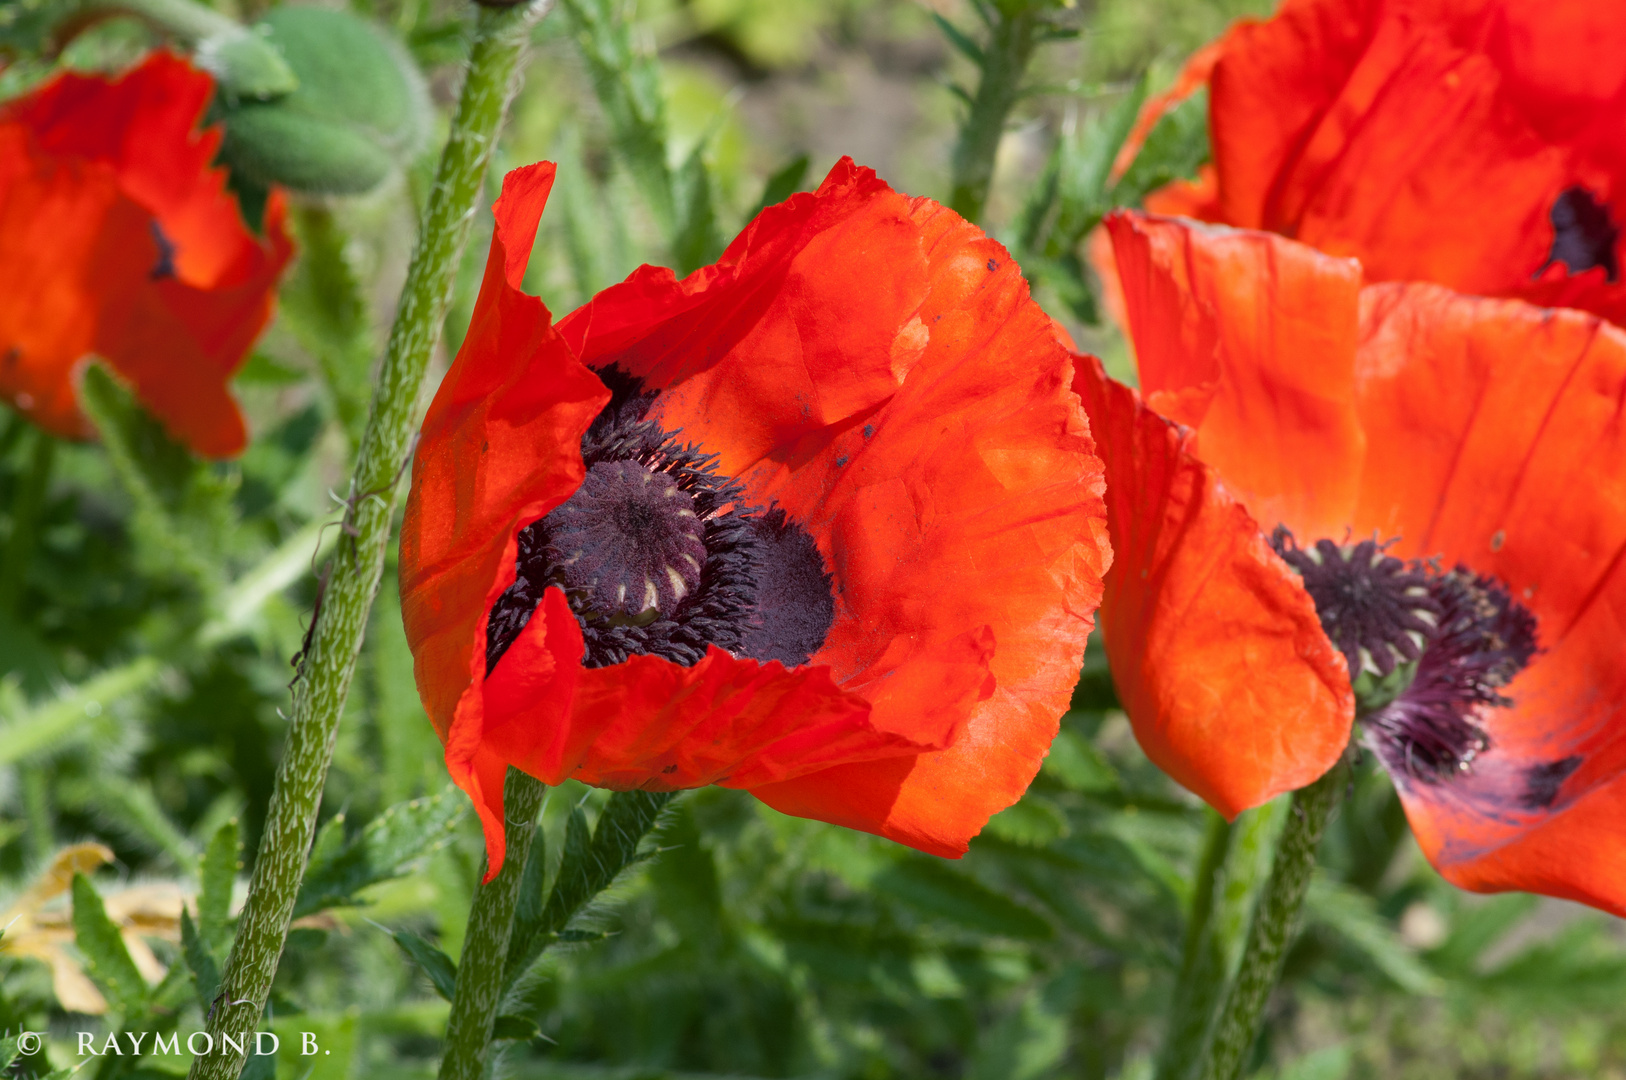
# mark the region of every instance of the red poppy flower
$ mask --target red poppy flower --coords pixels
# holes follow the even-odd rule
[[[1290,0],[1267,22],[1243,21],[1192,62],[1182,87],[1209,82],[1213,170],[1195,184],[1174,184],[1148,199],[1147,209],[1280,233],[1332,254],[1359,257],[1369,280],[1430,280],[1463,292],[1580,308],[1626,324],[1626,283],[1620,280],[1620,229],[1626,221],[1626,7],[1589,0]]]
[[[497,229],[470,333],[426,416],[403,527],[401,574],[406,626],[426,707],[447,747],[448,768],[482,814],[493,874],[503,858],[502,775],[511,764],[552,785],[572,777],[601,787],[670,790],[714,784],[748,790],[778,810],[878,833],[937,855],[959,856],[990,815],[1015,801],[1038,770],[1075,681],[1107,562],[1101,470],[1072,382],[1072,358],[1003,248],[941,205],[896,194],[870,171],[842,160],[819,189],[762,212],[715,263],[683,279],[646,266],[554,326],[543,303],[519,290],[554,170],[546,163],[509,173],[496,209]]]
[[[1602,855],[1626,846],[1626,667],[1619,659],[1626,614],[1626,422],[1626,332],[1589,314],[1465,296],[1428,283],[1362,285],[1361,266],[1274,235],[1132,213],[1108,219],[1144,395],[1107,379],[1098,365],[1081,365],[1077,381],[1106,465],[1114,562],[1101,609],[1109,657],[1135,731],[1153,760],[1229,816],[1321,775],[1356,732],[1391,771],[1422,849],[1451,882],[1476,890],[1519,889],[1572,898],[1626,915],[1626,861]]]
[[[51,432],[72,438],[94,434],[75,401],[77,377],[91,355],[109,362],[174,436],[205,456],[237,454],[246,440],[242,419],[226,384],[273,311],[275,282],[291,255],[282,197],[274,192],[266,208],[263,240],[247,230],[221,170],[210,168],[221,135],[196,129],[214,87],[211,78],[173,55],[159,52],[116,80],[64,72],[23,98],[0,105],[0,395]]]

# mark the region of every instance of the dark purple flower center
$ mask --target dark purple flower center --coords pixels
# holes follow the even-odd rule
[[[712,644],[742,656],[800,665],[822,646],[834,616],[832,581],[812,537],[777,508],[762,512],[744,505],[740,484],[716,471],[716,459],[646,417],[656,395],[644,392],[641,382],[614,367],[598,372],[613,395],[581,441],[587,477],[570,499],[519,533],[516,582],[495,602],[488,617],[487,669],[489,673],[529,620],[547,586],[562,588],[582,629],[588,668],[617,664],[636,654],[654,654],[687,666],[697,662]]]
[[[157,220],[153,219],[149,223],[152,236],[158,251],[153,267],[149,270],[149,279],[160,280],[177,276],[174,260],[177,250],[176,246],[163,231]]]
[[[1613,283],[1619,278],[1616,248],[1620,230],[1611,220],[1608,206],[1595,198],[1585,187],[1572,186],[1558,195],[1549,211],[1554,236],[1547,260],[1536,272],[1536,277],[1556,262],[1562,262],[1570,274],[1578,274],[1595,267],[1604,267],[1607,282]]]
[[[707,552],[692,495],[682,490],[669,472],[658,472],[633,460],[598,462],[589,468],[581,488],[551,514],[551,542],[560,554],[559,581],[567,593],[580,596],[583,609],[599,619],[652,622],[663,611],[671,613],[686,596],[698,588]]]
[[[1501,692],[1530,661],[1536,651],[1536,618],[1498,582],[1459,565],[1448,572],[1431,563],[1401,561],[1383,552],[1390,545],[1367,541],[1347,546],[1320,539],[1311,551],[1298,548],[1286,528],[1277,528],[1272,545],[1302,577],[1324,629],[1348,661],[1364,734],[1393,776],[1431,783],[1470,770],[1474,759],[1492,745],[1486,726],[1493,709],[1511,704]]]

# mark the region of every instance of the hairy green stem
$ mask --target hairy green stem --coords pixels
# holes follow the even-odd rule
[[[9,616],[15,613],[22,594],[26,571],[30,564],[37,544],[41,516],[44,509],[55,458],[56,439],[45,430],[35,430],[35,442],[26,473],[22,476],[11,507],[11,529],[0,565],[0,616]]]
[[[302,879],[337,729],[384,564],[399,483],[409,457],[424,371],[443,324],[456,270],[470,228],[503,114],[517,87],[521,59],[532,25],[551,7],[551,0],[535,0],[511,9],[481,9],[461,97],[440,163],[383,361],[350,488],[342,539],[324,571],[324,581],[296,683],[292,718],[246,900],[222,982],[224,996],[207,1024],[215,1050],[193,1061],[191,1080],[235,1080],[243,1067],[243,1053],[222,1045],[221,1035],[254,1031],[267,1000]]]
[[[1218,883],[1223,874],[1233,826],[1215,811],[1208,809],[1204,843],[1200,853],[1193,896],[1185,930],[1181,966],[1168,1019],[1168,1027],[1156,1067],[1156,1080],[1177,1080],[1184,1076],[1195,1054],[1201,1047],[1219,986],[1223,985],[1224,966],[1220,961],[1220,944],[1211,928]]]
[[[998,147],[1010,112],[1021,95],[1021,86],[1029,63],[1039,43],[1044,25],[1034,5],[1019,5],[1013,12],[994,8],[992,31],[983,53],[979,86],[959,135],[953,158],[951,208],[969,221],[980,221],[989,192]]]
[[[1259,1031],[1265,1005],[1280,977],[1287,950],[1294,934],[1315,867],[1317,850],[1326,825],[1350,775],[1346,759],[1342,759],[1317,781],[1295,792],[1276,850],[1270,875],[1250,924],[1238,971],[1218,1012],[1213,1035],[1199,1073],[1200,1080],[1236,1080]]]
[[[447,1030],[445,1053],[438,1073],[442,1080],[480,1080],[504,986],[504,975],[514,924],[515,909],[546,786],[516,769],[508,769],[504,798],[507,852],[501,873],[478,890],[470,913]]]

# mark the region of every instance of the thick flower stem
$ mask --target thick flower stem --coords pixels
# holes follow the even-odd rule
[[[1200,1080],[1236,1080],[1257,1035],[1266,1002],[1280,977],[1287,949],[1292,940],[1315,867],[1317,849],[1333,809],[1350,777],[1346,758],[1313,783],[1295,792],[1276,850],[1270,875],[1254,913],[1235,978],[1219,1010],[1213,1036],[1199,1074]]]
[[[296,681],[292,718],[246,900],[222,982],[225,994],[208,1023],[215,1050],[193,1060],[191,1080],[234,1080],[243,1068],[243,1054],[222,1047],[221,1034],[253,1032],[264,1009],[303,876],[334,740],[385,559],[399,482],[408,462],[424,372],[445,317],[455,273],[474,215],[502,116],[516,88],[520,62],[532,25],[551,7],[551,0],[535,0],[511,9],[481,9],[460,101],[440,163],[379,375],[350,490],[342,537],[324,572],[324,581]]]
[[[979,222],[985,207],[999,145],[1008,116],[1020,96],[1023,78],[1045,28],[1034,3],[990,6],[994,17],[991,34],[983,53],[980,82],[961,130],[953,158],[951,208],[969,221]]]
[[[0,617],[14,615],[20,600],[26,572],[37,544],[41,516],[44,510],[55,459],[56,439],[44,430],[35,430],[35,442],[30,458],[27,472],[22,475],[11,506],[11,528],[0,564]]]
[[[447,1030],[445,1053],[440,1066],[440,1080],[480,1080],[503,988],[518,896],[546,786],[516,769],[508,769],[504,798],[507,853],[501,873],[478,890],[470,913]]]

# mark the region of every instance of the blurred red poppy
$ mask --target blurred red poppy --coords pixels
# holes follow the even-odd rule
[[[160,51],[117,79],[63,72],[24,97],[0,105],[0,395],[47,430],[71,438],[94,434],[77,406],[77,380],[83,364],[94,355],[111,365],[173,436],[205,455],[224,458],[242,450],[246,431],[227,382],[272,314],[277,278],[291,256],[282,197],[274,192],[266,207],[263,239],[247,229],[222,171],[210,167],[221,135],[197,127],[213,91],[212,79],[177,57]]]
[[[1112,668],[1137,735],[1155,761],[1229,817],[1322,774],[1356,732],[1390,770],[1423,851],[1451,882],[1476,890],[1518,889],[1572,898],[1626,915],[1626,862],[1604,855],[1626,847],[1626,522],[1625,332],[1593,315],[1461,295],[1429,283],[1363,285],[1360,265],[1276,236],[1141,214],[1108,218],[1142,392],[1112,382],[1097,364],[1081,364],[1077,380],[1108,472],[1109,525],[1116,554],[1101,611]]]
[[[1177,91],[1209,83],[1213,166],[1195,183],[1175,183],[1147,199],[1147,210],[1280,233],[1332,254],[1358,257],[1369,281],[1429,280],[1465,293],[1522,298],[1537,304],[1580,308],[1626,324],[1626,282],[1620,279],[1620,228],[1626,221],[1626,6],[1585,0],[1288,0],[1272,20],[1239,22],[1221,40],[1194,56]],[[1162,99],[1150,103],[1143,124],[1170,104]]]
[[[486,828],[490,873],[503,862],[503,772],[512,764],[547,782],[669,790],[716,784],[748,790],[776,809],[881,834],[936,855],[959,856],[990,815],[1016,801],[1035,774],[1070,698],[1108,561],[1100,464],[1075,393],[1071,355],[1003,247],[937,203],[896,194],[868,170],[842,160],[819,189],[762,212],[715,263],[681,280],[647,265],[555,325],[542,302],[519,289],[554,173],[547,162],[507,176],[484,283],[469,334],[426,417],[403,527],[400,579],[421,696],[445,743],[450,773],[472,796]]]

